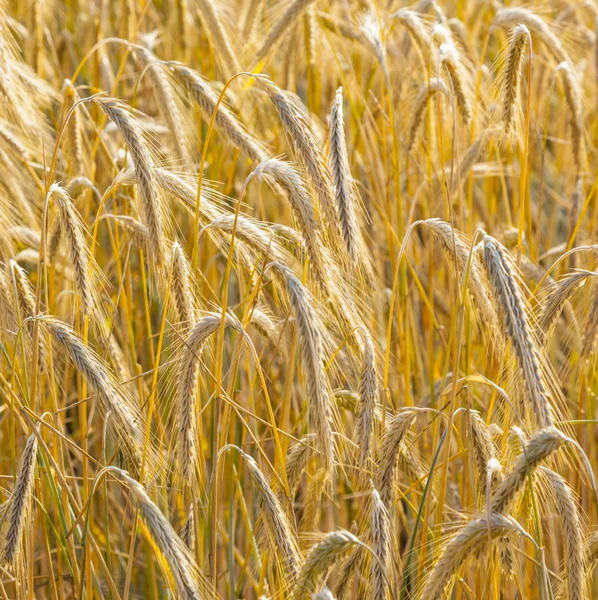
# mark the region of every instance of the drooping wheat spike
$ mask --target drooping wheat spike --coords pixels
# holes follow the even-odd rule
[[[253,56],[252,71],[259,64],[280,41],[285,34],[303,13],[315,0],[292,0],[290,5],[274,25],[261,45]]]
[[[175,435],[174,443],[178,472],[183,482],[191,482],[196,470],[197,442],[197,426],[196,401],[200,363],[203,346],[207,339],[221,327],[222,313],[208,313],[193,324],[186,337],[179,360],[178,371],[178,381],[176,417],[174,421]],[[225,317],[225,326],[230,327],[243,335],[243,330],[241,324],[233,314],[228,313]]]
[[[130,456],[136,465],[141,465],[143,454],[144,431],[145,427],[142,416],[134,404],[134,400],[121,388],[114,382],[106,367],[101,361],[66,324],[51,316],[38,317],[42,323],[61,346],[65,349],[78,371],[86,380],[88,384],[97,394],[105,414],[111,412],[110,424],[114,423],[118,439],[123,445],[126,454]],[[149,452],[146,457],[148,466],[148,473],[155,469],[153,452]]]
[[[308,434],[290,447],[287,453],[285,469],[291,498],[293,498],[300,483],[301,477],[309,462],[317,452],[315,448],[316,438],[314,434]]]
[[[324,366],[322,335],[312,300],[307,290],[288,268],[278,265],[274,265],[282,274],[285,280],[291,303],[294,309],[300,338],[303,367],[306,375],[306,383],[309,402],[309,422],[316,439],[322,468],[330,475],[334,461],[334,452],[332,422],[332,410],[329,387]]]
[[[101,217],[110,219],[118,223],[124,230],[134,244],[149,254],[151,251],[151,246],[149,232],[148,228],[141,222],[133,217],[127,215],[113,214],[108,213]]]
[[[150,152],[138,124],[124,105],[111,98],[96,98],[95,101],[119,130],[131,154],[133,161],[141,198],[142,212],[144,220],[149,232],[152,252],[152,257],[157,267],[164,266],[166,248],[165,235],[166,221],[160,196],[155,180],[155,171]]]
[[[590,277],[594,275],[592,271],[577,270],[566,274],[554,284],[551,287],[538,318],[535,331],[536,336],[540,344],[545,344],[551,333],[565,305],[573,293]]]
[[[420,55],[428,66],[433,66],[434,60],[434,55],[431,51],[432,45],[432,39],[426,26],[418,14],[414,11],[406,8],[402,8],[392,15],[395,18],[406,28],[418,48]]]
[[[572,146],[575,163],[580,171],[584,166],[583,147],[583,129],[584,125],[583,118],[582,94],[578,80],[569,61],[564,61],[557,65],[556,71],[563,74],[563,81],[566,101],[571,113]]]
[[[12,275],[13,284],[16,294],[16,299],[18,307],[18,312],[21,322],[36,315],[36,301],[34,289],[26,273],[15,261],[11,260],[9,264]],[[38,348],[38,360],[41,368],[45,369],[47,365],[46,346],[44,335],[39,335]],[[27,329],[27,340],[29,344],[33,345],[33,337],[31,329]],[[7,303],[7,308],[13,307],[13,302]]]
[[[17,470],[15,487],[4,512],[4,534],[0,544],[0,564],[5,567],[14,568],[21,550],[21,540],[31,508],[33,493],[37,446],[37,438],[34,433],[28,439],[22,454]]]
[[[152,500],[143,486],[132,478],[126,471],[113,467],[112,470],[117,476],[128,488],[137,503],[149,531],[157,546],[163,555],[174,580],[177,595],[186,600],[204,600],[211,592],[209,586],[195,565],[190,552],[160,509]]]
[[[374,558],[372,562],[370,588],[370,593],[369,597],[373,600],[386,600],[388,596],[388,567],[390,555],[391,533],[390,520],[386,506],[383,503],[377,490],[373,489],[371,493],[371,525],[370,530],[371,546],[374,554]]]
[[[329,568],[335,564],[338,559],[357,546],[361,546],[361,540],[349,532],[341,530],[329,533],[318,543],[312,547],[305,561],[291,595],[291,600],[300,600],[310,596],[316,591],[321,580]]]
[[[423,84],[414,102],[412,110],[412,117],[407,144],[407,151],[412,150],[420,126],[423,121],[427,108],[437,92],[441,92],[447,96],[450,94],[447,87],[441,79],[435,78],[431,78],[429,82]]]
[[[81,299],[81,304],[85,315],[90,316],[94,310],[93,289],[91,279],[89,250],[86,244],[82,222],[65,189],[55,183],[50,186],[48,194],[48,201],[54,200],[58,208],[62,237],[66,243],[71,264],[75,274],[75,283]]]
[[[372,277],[372,270],[371,261],[362,237],[357,217],[354,185],[350,170],[345,135],[343,115],[343,94],[342,87],[337,90],[330,117],[330,148],[328,162],[334,183],[335,197],[343,239],[352,265],[360,267],[369,281]]]
[[[464,124],[469,125],[473,115],[473,110],[467,87],[466,76],[458,51],[453,42],[444,42],[439,49],[441,62],[445,66],[451,82],[457,107],[461,115]]]
[[[320,227],[316,219],[315,210],[312,200],[297,169],[287,162],[274,158],[260,162],[252,173],[259,178],[272,178],[282,189],[289,200],[295,217],[298,223],[314,273],[317,282],[322,291],[327,290],[329,276],[322,261],[324,255],[320,233]]]
[[[3,329],[14,330],[18,327],[17,317],[18,311],[16,304],[14,294],[11,291],[11,285],[6,270],[3,265],[0,264],[0,304],[3,308],[0,312],[0,325]]]
[[[513,26],[522,25],[526,26],[529,30],[537,34],[542,40],[548,51],[558,62],[568,61],[568,56],[558,36],[554,34],[543,19],[528,9],[520,7],[507,7],[497,11],[493,24],[505,28]]]
[[[192,552],[195,550],[196,539],[195,536],[195,522],[194,517],[193,506],[191,506],[188,512],[187,517],[182,527],[179,534],[182,541],[188,549]]]
[[[382,438],[379,465],[377,473],[376,487],[379,491],[385,505],[390,505],[392,502],[392,492],[397,461],[400,446],[414,421],[418,415],[418,409],[412,408],[403,408],[388,424]]]
[[[475,458],[478,469],[478,474],[482,497],[486,497],[488,477],[490,475],[490,489],[494,490],[502,478],[499,468],[493,468],[497,463],[500,468],[499,456],[490,431],[488,427],[477,411],[471,411],[470,414],[472,434],[472,444]]]
[[[333,249],[340,248],[339,214],[334,198],[333,183],[322,151],[312,131],[310,121],[287,92],[282,90],[271,81],[264,79],[259,79],[261,84],[278,112],[280,120],[285,131],[292,143],[298,159],[304,164],[311,183],[319,199],[321,213],[321,217],[324,221]]]
[[[564,444],[571,440],[555,427],[547,427],[536,432],[525,445],[524,452],[518,456],[513,467],[505,476],[498,488],[492,495],[489,510],[496,513],[504,513],[508,511],[518,493],[526,483],[529,474],[533,472],[539,465],[543,461],[553,454]]]
[[[82,138],[80,112],[76,108],[71,115],[63,134],[62,149],[66,159],[68,169],[71,174],[78,175],[82,174],[84,165],[83,154],[83,143]],[[63,85],[63,118],[66,118],[67,115],[79,99],[79,97],[71,81],[66,79]]]
[[[479,312],[483,323],[492,340],[496,342],[500,331],[497,316],[492,302],[490,284],[487,279],[484,267],[477,253],[473,252],[468,279],[469,289],[475,305]],[[422,223],[433,232],[440,243],[447,259],[456,272],[459,282],[467,268],[470,252],[470,245],[467,239],[461,234],[453,229],[450,223],[440,219],[435,218],[426,220]]]
[[[358,42],[365,43],[363,31],[350,22],[324,12],[318,11],[317,16],[321,24],[330,31],[348,40],[352,40]]]
[[[356,440],[358,448],[358,464],[361,469],[367,469],[370,456],[375,438],[375,415],[378,399],[378,385],[375,350],[372,338],[368,332],[364,330],[364,346],[359,383],[359,406],[356,430]]]
[[[515,533],[530,537],[513,518],[497,513],[492,513],[471,520],[453,537],[444,549],[427,580],[420,597],[441,600],[446,597],[451,578],[467,557],[473,554],[487,543],[489,538],[503,537]]]
[[[225,79],[228,79],[242,70],[233,51],[229,37],[212,0],[197,0],[196,3],[200,17],[208,31],[217,55],[221,61],[225,75]]]
[[[486,154],[493,137],[501,131],[501,126],[495,127],[488,127],[481,132],[467,150],[464,155],[459,164],[453,190],[454,194],[457,191],[462,181],[467,178],[471,170],[482,156]]]
[[[504,73],[502,105],[502,122],[505,134],[508,134],[514,122],[517,108],[523,61],[525,50],[530,33],[526,25],[520,24],[512,31]]]
[[[278,498],[271,488],[259,467],[253,458],[238,448],[236,448],[245,461],[255,485],[258,499],[270,538],[271,550],[275,551],[281,557],[285,574],[290,585],[296,581],[301,571],[302,560],[294,530]]]
[[[182,247],[178,242],[174,242],[172,246],[171,264],[172,274],[172,293],[177,315],[179,320],[182,325],[187,326],[195,320],[196,316],[196,312],[194,304],[194,298],[190,284],[191,269]]]
[[[381,25],[379,18],[375,11],[369,10],[362,16],[360,28],[364,36],[364,41],[373,53],[379,63],[387,82],[389,77],[386,58],[386,47],[382,36]]]
[[[286,347],[285,339],[281,339],[282,327],[275,319],[274,315],[270,311],[265,305],[257,305],[251,313],[250,324],[254,326],[270,345],[274,349],[280,348],[284,351]]]
[[[159,59],[148,49],[138,45],[132,45],[136,55],[147,72],[156,94],[158,108],[169,129],[169,138],[172,142],[176,152],[184,167],[191,165],[191,154],[185,130],[185,124],[172,86],[164,69],[159,63]]]
[[[257,163],[267,159],[267,154],[262,146],[245,128],[236,116],[222,101],[218,106],[218,111],[215,118],[215,123],[218,128],[230,141],[253,161]],[[183,65],[172,65],[172,74],[184,87],[190,93],[200,109],[204,118],[209,121],[217,105],[218,95],[210,84],[195,71]]]
[[[565,570],[567,585],[567,597],[571,600],[583,600],[585,584],[585,567],[584,563],[582,529],[577,505],[573,491],[564,478],[555,472],[544,467],[540,467],[542,475],[546,478],[554,496],[556,507],[560,517],[564,544]]]
[[[484,260],[498,308],[500,317],[513,348],[519,368],[523,376],[527,399],[531,404],[534,413],[540,427],[547,427],[553,424],[554,418],[541,366],[538,352],[521,294],[515,276],[514,271],[505,249],[492,237],[485,235],[483,240],[484,252]]]

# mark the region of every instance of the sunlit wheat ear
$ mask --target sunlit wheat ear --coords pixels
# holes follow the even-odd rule
[[[499,513],[504,513],[508,511],[518,493],[528,480],[528,475],[533,472],[540,464],[559,449],[564,444],[571,440],[555,427],[549,427],[539,431],[533,435],[525,445],[525,451],[518,456],[512,469],[507,473],[491,499],[489,511]]]
[[[444,42],[439,49],[441,63],[445,66],[452,85],[456,104],[463,121],[466,126],[470,123],[473,115],[473,109],[467,88],[466,75],[457,50],[453,42]]]
[[[81,305],[85,315],[90,316],[94,310],[94,306],[90,267],[90,261],[89,250],[86,243],[83,226],[79,216],[64,188],[55,183],[50,186],[48,194],[48,201],[55,201],[59,214],[62,237],[66,243],[71,264],[75,274],[75,283],[81,299]]]
[[[128,488],[138,505],[142,516],[153,539],[163,555],[174,580],[177,595],[186,600],[203,600],[211,594],[210,587],[196,567],[192,556],[163,513],[150,498],[145,488],[125,471],[113,467],[111,470]]]
[[[381,24],[377,14],[373,11],[369,10],[362,16],[360,29],[364,37],[364,41],[373,53],[378,61],[387,81],[389,76],[386,60],[386,47],[382,37]]]
[[[373,600],[386,600],[388,593],[388,583],[389,577],[387,571],[390,557],[391,541],[391,529],[390,520],[386,506],[383,503],[377,490],[373,489],[371,493],[371,498],[370,537],[372,550],[375,557],[372,562],[370,588],[370,597]]]
[[[276,495],[272,490],[263,474],[254,459],[236,447],[238,453],[243,457],[256,488],[256,493],[269,536],[270,550],[277,553],[282,561],[285,574],[290,585],[296,581],[301,570],[302,560],[294,530],[281,504]]]
[[[583,117],[582,94],[579,83],[569,61],[563,61],[557,67],[557,72],[563,73],[563,81],[565,96],[571,115],[572,146],[575,163],[578,169],[583,169],[583,134],[584,122]]]
[[[108,213],[102,216],[102,218],[108,218],[118,223],[125,231],[128,236],[135,245],[140,248],[149,255],[151,251],[150,238],[148,228],[142,223],[133,217],[127,215],[113,214]]]
[[[505,28],[521,25],[525,26],[531,31],[537,34],[542,40],[547,49],[558,62],[567,61],[568,56],[560,40],[550,29],[543,19],[528,9],[520,7],[510,7],[508,8],[502,8],[497,11],[493,24]]]
[[[503,78],[502,109],[502,122],[505,134],[508,134],[513,124],[518,106],[518,101],[522,67],[525,50],[530,34],[528,28],[524,25],[519,25],[512,31]]]
[[[178,384],[176,415],[174,422],[174,445],[177,462],[177,469],[182,481],[189,483],[193,480],[196,471],[197,443],[197,421],[196,400],[199,381],[199,369],[203,345],[210,336],[221,328],[222,318],[222,313],[207,313],[192,325],[185,339],[178,362]],[[226,314],[225,319],[225,326],[230,327],[243,335],[241,323],[231,314]]]
[[[221,20],[213,0],[198,0],[196,4],[200,17],[213,44],[216,53],[222,64],[225,75],[225,79],[228,79],[242,70],[233,51],[230,40],[224,25]]]
[[[194,304],[194,298],[190,285],[191,269],[183,249],[178,242],[174,242],[172,246],[171,263],[172,276],[171,281],[171,290],[178,319],[184,326],[188,325],[194,321],[196,317],[196,310]]]
[[[123,388],[119,388],[98,356],[89,349],[70,327],[52,316],[40,317],[41,323],[45,326],[53,337],[68,354],[80,375],[84,377],[90,387],[97,395],[104,413],[110,413],[109,423],[113,424],[119,441],[123,447],[124,453],[132,459],[137,467],[141,465],[143,454],[144,431],[145,427],[143,419],[135,405],[134,400],[127,395]],[[146,457],[149,474],[155,467],[155,458],[151,450]]]
[[[196,544],[195,531],[195,521],[194,517],[193,506],[192,505],[189,509],[187,517],[180,531],[180,536],[181,540],[192,553],[195,549]]]
[[[304,286],[292,273],[289,269],[279,265],[273,265],[284,277],[291,303],[295,312],[297,327],[300,339],[302,360],[309,403],[309,420],[311,429],[316,436],[317,447],[319,451],[318,459],[325,472],[331,475],[334,462],[334,455],[332,421],[332,408],[328,381],[324,366],[323,340],[312,299]]]
[[[446,598],[451,579],[456,570],[462,565],[466,558],[484,546],[488,541],[489,536],[493,539],[497,537],[504,537],[510,534],[516,533],[532,539],[513,518],[497,513],[493,513],[469,521],[448,543],[434,567],[421,593],[421,598],[439,600]]]
[[[70,173],[77,175],[81,174],[84,168],[83,153],[83,145],[79,109],[74,109],[64,130],[61,147],[66,159],[68,169]],[[63,85],[63,118],[65,118],[79,99],[79,97],[71,81],[67,79]]]
[[[347,253],[352,265],[360,268],[367,279],[371,281],[373,274],[371,260],[362,237],[356,211],[356,202],[354,184],[350,170],[345,135],[343,113],[343,97],[342,88],[338,88],[330,115],[330,149],[328,159],[329,168],[333,178],[336,204],[338,212],[341,230]]]
[[[594,276],[594,272],[580,270],[568,273],[551,286],[550,290],[539,314],[535,331],[539,343],[544,344],[550,336],[565,305],[571,296],[580,286],[584,285],[588,277]]]
[[[321,218],[326,224],[325,230],[330,238],[333,249],[337,249],[340,244],[339,215],[334,198],[333,183],[322,151],[311,129],[311,123],[289,94],[285,92],[269,80],[261,78],[259,82],[265,91],[278,112],[281,123],[285,132],[291,141],[297,157],[305,167],[310,181],[319,199]]]
[[[359,383],[359,405],[356,429],[356,441],[359,449],[358,464],[361,469],[367,469],[372,447],[376,437],[375,428],[375,413],[378,401],[378,378],[377,374],[375,348],[370,334],[364,330],[364,346]]]
[[[387,505],[392,504],[392,492],[397,461],[400,446],[415,420],[418,415],[418,409],[412,408],[405,408],[396,415],[388,424],[382,436],[379,464],[377,472],[377,488],[380,492],[383,502]]]
[[[281,40],[285,34],[303,13],[312,3],[315,0],[292,0],[290,5],[274,25],[261,45],[256,52],[252,55],[253,60],[251,70],[255,68]]]
[[[0,564],[6,567],[14,567],[21,551],[21,541],[28,517],[30,513],[33,494],[37,446],[37,438],[34,433],[28,439],[19,463],[17,470],[15,487],[6,507],[3,520],[4,532],[0,545]]]
[[[428,107],[432,99],[437,92],[441,92],[447,96],[449,96],[448,88],[442,80],[437,78],[431,78],[429,83],[424,83],[415,99],[412,111],[412,117],[407,144],[407,149],[411,150],[415,142],[419,128],[422,123]]]
[[[549,401],[549,396],[544,379],[537,347],[532,332],[527,313],[515,275],[513,267],[505,249],[492,237],[485,235],[483,240],[484,252],[484,260],[491,284],[501,320],[504,328],[513,348],[520,372],[522,373],[527,399],[530,403],[536,419],[540,427],[546,427],[552,425],[554,421],[553,411]]]
[[[570,600],[582,600],[586,597],[584,593],[585,569],[583,551],[582,529],[576,500],[572,489],[563,477],[548,468],[540,467],[542,474],[546,479],[554,495],[555,504],[560,517],[564,546],[565,568],[567,596]]]
[[[17,318],[17,305],[18,299],[15,300],[14,294],[11,290],[12,286],[4,266],[0,264],[0,305],[4,308],[0,313],[0,326],[8,330],[14,330],[18,327]]]
[[[191,154],[185,132],[185,124],[173,89],[168,77],[158,59],[149,49],[136,45],[132,45],[134,52],[147,72],[155,92],[158,109],[169,129],[169,138],[172,142],[179,159],[183,162],[183,166],[188,167],[191,163]]]
[[[119,130],[125,142],[133,160],[141,198],[142,212],[150,237],[150,242],[152,253],[152,259],[158,267],[164,266],[166,248],[165,235],[165,229],[166,221],[159,192],[155,180],[155,170],[148,146],[144,139],[140,128],[128,109],[116,100],[109,98],[96,98],[95,101]]]
[[[331,567],[343,556],[352,549],[363,544],[355,535],[343,530],[327,534],[320,542],[313,546],[308,554],[298,579],[293,589],[291,600],[301,600],[317,591],[320,582],[327,571]]]
[[[259,163],[267,158],[267,153],[258,141],[250,134],[246,130],[239,120],[223,101],[218,106],[218,110],[215,117],[215,125],[230,141],[253,161]],[[195,71],[183,65],[173,65],[172,73],[176,80],[180,82],[191,95],[200,108],[203,118],[209,122],[217,104],[218,96],[213,87]]]
[[[488,427],[477,411],[471,411],[470,415],[472,432],[472,444],[477,467],[478,467],[478,474],[482,497],[486,497],[488,478],[490,476],[490,489],[494,490],[502,478],[502,474],[500,470],[499,456],[490,431]]]
[[[313,600],[336,600],[330,590],[326,587],[325,587],[313,596]]]

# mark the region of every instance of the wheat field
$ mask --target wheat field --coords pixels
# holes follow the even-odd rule
[[[598,4],[593,0],[533,0],[522,6],[496,0],[387,0],[1,0],[0,13],[0,599],[383,600],[582,600],[598,598],[598,405]]]

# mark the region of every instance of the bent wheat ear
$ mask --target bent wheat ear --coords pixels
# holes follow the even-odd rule
[[[126,485],[137,502],[147,526],[156,544],[162,553],[173,577],[178,595],[186,600],[202,600],[212,593],[209,586],[197,569],[187,548],[159,508],[150,498],[145,488],[125,471],[114,467],[112,469]]]
[[[375,415],[378,399],[378,386],[375,350],[371,336],[366,330],[364,337],[364,349],[359,384],[359,406],[356,430],[357,444],[359,449],[358,464],[361,469],[367,469],[371,451],[372,443],[375,439],[374,427],[375,423]]]
[[[306,559],[298,579],[293,589],[291,600],[299,600],[315,592],[322,577],[331,566],[342,556],[356,546],[361,546],[362,544],[358,538],[349,532],[341,530],[327,534],[322,541],[315,545],[310,551]]]
[[[429,83],[425,83],[420,90],[414,102],[413,110],[413,115],[409,132],[407,147],[408,152],[412,149],[416,139],[418,130],[422,122],[428,106],[431,100],[435,95],[439,91],[448,96],[449,93],[447,87],[441,79],[431,78]]]
[[[81,302],[84,314],[89,316],[93,313],[94,305],[92,287],[90,276],[90,259],[89,250],[86,244],[81,219],[76,211],[66,190],[57,184],[52,184],[48,193],[49,200],[54,199],[59,211],[60,225],[63,238],[66,242],[70,260],[74,270],[76,286],[81,298]]]
[[[544,344],[550,335],[566,303],[575,290],[585,282],[587,278],[595,274],[589,271],[574,271],[565,275],[551,287],[538,318],[535,332],[539,342]]]
[[[582,529],[577,506],[572,489],[563,477],[548,468],[540,467],[543,476],[546,477],[554,495],[555,502],[561,521],[564,542],[565,570],[567,585],[567,597],[571,600],[583,600],[584,596],[585,572],[583,557]]]
[[[284,570],[291,584],[295,582],[301,571],[302,560],[294,531],[276,495],[272,490],[263,474],[254,459],[238,448],[234,447],[244,459],[255,485],[258,498],[270,538],[272,549],[281,556]]]
[[[273,263],[274,268],[278,269],[285,279],[291,303],[295,312],[300,339],[303,365],[306,375],[306,382],[309,399],[309,416],[310,424],[316,436],[321,464],[326,473],[331,474],[334,461],[333,434],[332,429],[332,411],[329,387],[324,366],[322,337],[312,300],[307,290],[288,268]]]
[[[158,267],[163,267],[165,254],[165,227],[166,221],[159,192],[155,180],[155,174],[153,162],[150,153],[139,126],[125,106],[111,98],[96,98],[95,101],[119,130],[132,156],[141,198],[142,210],[145,222],[149,232],[152,257]]]
[[[377,489],[379,489],[383,502],[388,505],[392,503],[392,488],[394,481],[394,477],[400,446],[419,413],[418,409],[412,408],[405,408],[394,417],[387,426],[382,438],[380,457],[377,481]]]
[[[534,471],[540,463],[554,453],[564,444],[571,440],[555,427],[549,427],[539,431],[533,435],[525,445],[524,452],[517,458],[513,467],[506,475],[500,485],[492,496],[489,509],[492,513],[504,513],[508,511],[516,495],[522,488],[527,480],[528,475]]]
[[[254,54],[252,70],[267,56],[271,49],[277,45],[286,32],[296,21],[307,8],[312,4],[314,0],[293,0],[285,12],[275,24],[262,44]]]
[[[37,448],[37,438],[34,433],[28,439],[18,466],[15,486],[4,513],[5,533],[0,545],[0,564],[6,567],[14,567],[20,552],[22,536],[31,507],[33,493],[35,468]]]
[[[421,593],[421,598],[440,600],[447,597],[446,592],[452,576],[466,558],[484,545],[488,540],[489,535],[492,539],[516,533],[532,539],[513,518],[496,513],[470,520],[451,540],[445,548],[435,565]]]
[[[504,75],[502,109],[502,121],[505,134],[508,134],[515,118],[515,113],[517,106],[521,76],[521,72],[526,44],[530,35],[528,28],[524,25],[519,25],[512,31]]]
[[[473,110],[466,85],[466,75],[457,50],[453,42],[444,42],[440,47],[439,51],[441,60],[447,70],[454,92],[456,104],[465,125],[469,125],[473,115]]]
[[[532,335],[527,313],[514,273],[513,268],[504,248],[493,238],[485,234],[484,239],[484,260],[492,286],[501,318],[508,336],[512,344],[519,368],[523,376],[527,398],[531,405],[536,418],[541,428],[553,425],[554,419],[536,345]]]
[[[557,72],[563,73],[563,80],[566,100],[571,114],[571,123],[573,154],[576,165],[580,170],[583,166],[583,120],[582,93],[576,76],[573,71],[573,69],[568,61],[563,61],[557,67]]]
[[[171,266],[172,272],[172,289],[174,302],[179,320],[185,326],[191,323],[195,320],[195,315],[194,300],[189,281],[191,273],[189,264],[186,257],[183,249],[178,242],[174,242],[172,246]]]
[[[390,519],[386,507],[382,501],[377,490],[373,489],[371,495],[372,502],[370,535],[374,559],[372,563],[371,573],[370,592],[372,600],[386,600],[387,596],[387,583],[389,578],[387,572],[390,555],[391,534],[390,533]]]
[[[223,317],[221,313],[208,313],[197,321],[192,327],[186,337],[179,361],[178,371],[180,383],[178,387],[174,443],[177,466],[182,481],[189,482],[193,479],[196,471],[197,439],[196,401],[200,362],[203,345],[207,339],[221,327]],[[241,324],[233,314],[228,314],[224,317],[226,325],[243,335],[243,330]]]
[[[342,235],[351,264],[360,267],[369,280],[373,278],[370,258],[362,238],[356,212],[356,203],[354,185],[350,170],[345,135],[343,116],[343,97],[342,88],[338,88],[330,117],[330,149],[328,161],[334,184],[336,203]]]
[[[118,389],[107,369],[101,361],[66,324],[51,316],[39,317],[41,323],[46,327],[54,338],[67,352],[77,370],[86,380],[89,386],[97,393],[101,406],[105,413],[111,412],[110,423],[114,422],[117,436],[126,451],[133,459],[136,466],[141,466],[143,454],[144,428],[143,419],[138,409],[134,404],[134,400],[127,395],[123,389]],[[145,456],[149,467],[148,474],[155,470],[155,457],[151,451]]]

